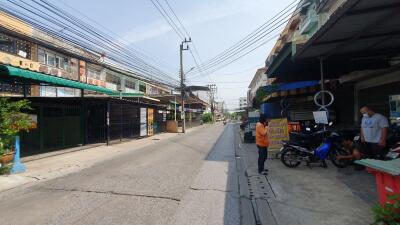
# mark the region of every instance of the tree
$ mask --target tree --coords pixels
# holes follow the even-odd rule
[[[269,95],[277,91],[279,85],[277,84],[272,84],[266,87],[268,87],[267,91],[264,87],[261,87],[257,90],[255,99],[256,105],[254,108],[258,108],[264,101],[265,98]]]

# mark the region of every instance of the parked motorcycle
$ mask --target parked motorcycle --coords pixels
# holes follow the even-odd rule
[[[400,143],[397,143],[397,145],[391,148],[390,149],[388,153],[386,154],[385,159],[387,160],[391,160],[395,159],[400,158]]]
[[[298,167],[304,161],[308,166],[312,163],[320,163],[322,167],[327,168],[326,159],[330,158],[332,162],[335,166],[342,167],[341,162],[336,160],[336,158],[331,155],[338,151],[337,149],[340,144],[340,136],[338,133],[329,131],[320,131],[310,134],[290,134],[293,136],[299,135],[298,140],[284,141],[281,150],[281,160],[284,165],[290,168]]]

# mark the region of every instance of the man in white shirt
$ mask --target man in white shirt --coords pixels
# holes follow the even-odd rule
[[[389,124],[387,118],[380,114],[375,112],[370,106],[365,106],[360,109],[360,112],[363,116],[361,123],[361,131],[360,138],[363,145],[360,151],[363,155],[372,156],[376,156],[380,154],[382,150],[386,145],[386,142]],[[356,156],[356,158],[361,158],[361,156]]]

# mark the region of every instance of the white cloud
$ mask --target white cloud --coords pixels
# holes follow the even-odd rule
[[[225,18],[231,16],[252,11],[258,6],[262,4],[262,0],[245,1],[241,0],[227,0],[223,1],[212,2],[205,7],[204,6],[196,11],[180,16],[182,20],[184,19],[185,24],[184,24],[187,29],[190,30],[190,27],[194,26],[198,24],[209,22]],[[159,20],[146,24],[139,26],[134,28],[123,36],[123,39],[130,43],[134,43],[153,38],[159,37],[173,31],[172,29],[166,21],[162,17]]]

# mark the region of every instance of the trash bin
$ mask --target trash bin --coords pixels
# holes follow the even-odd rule
[[[389,195],[400,194],[400,159],[390,160],[392,161],[386,161],[371,159],[364,159],[356,161],[356,163],[367,167],[367,171],[375,175],[378,195],[379,203],[383,205],[388,202],[387,196]]]

